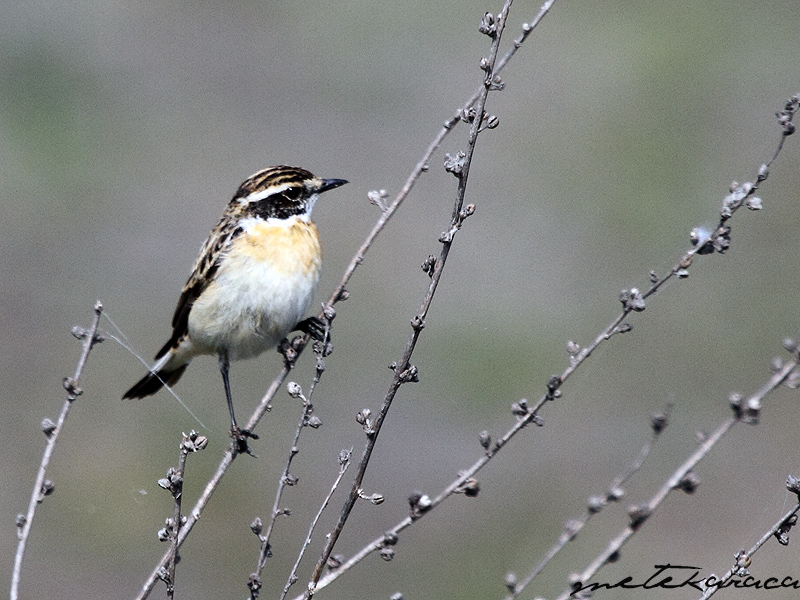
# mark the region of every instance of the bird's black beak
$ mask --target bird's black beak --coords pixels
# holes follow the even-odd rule
[[[336,188],[348,183],[348,181],[343,179],[323,179],[322,184],[318,191],[320,193]]]

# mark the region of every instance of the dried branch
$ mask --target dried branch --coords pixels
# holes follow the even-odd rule
[[[651,436],[644,444],[635,460],[611,484],[603,496],[593,496],[589,500],[586,514],[580,519],[571,519],[565,524],[564,531],[559,538],[547,552],[545,556],[521,582],[517,582],[517,578],[512,574],[506,575],[506,585],[509,591],[506,600],[511,600],[519,596],[552,559],[571,542],[586,525],[594,515],[598,514],[611,502],[618,502],[624,495],[623,485],[629,479],[642,467],[653,446],[667,426],[669,418],[670,406],[663,412],[654,414],[651,420]]]
[[[469,113],[486,87],[481,85],[473,94],[444,124],[426,150],[408,177],[405,183],[391,204],[385,205],[382,200],[384,194],[371,192],[370,201],[379,205],[382,210],[382,214],[347,267],[339,284],[334,290],[326,306],[331,308],[336,303],[348,297],[346,286],[358,266],[363,263],[364,257],[378,235],[383,229],[388,221],[402,204],[421,175],[428,171],[430,159],[450,132],[463,120],[464,115]],[[522,25],[523,33],[513,42],[512,46],[502,58],[498,59],[492,74],[498,75],[516,53],[528,37],[548,13],[556,0],[546,0],[535,17],[530,21]]]
[[[618,556],[622,547],[640,528],[663,502],[671,491],[678,489],[690,494],[694,492],[699,482],[692,472],[695,467],[736,423],[757,424],[763,398],[778,387],[797,376],[793,375],[799,363],[796,356],[781,366],[765,384],[745,402],[737,395],[733,395],[730,400],[733,415],[722,422],[713,433],[703,440],[695,452],[680,465],[646,504],[629,507],[629,525],[614,538],[583,572],[572,577],[572,587],[561,594],[557,600],[566,600],[584,590],[591,589],[595,584],[586,583],[605,565]]]
[[[97,301],[94,306],[94,318],[88,331],[76,326],[71,332],[76,338],[83,341],[81,354],[73,376],[64,378],[63,386],[68,393],[56,423],[47,418],[42,421],[42,430],[47,438],[46,446],[40,464],[26,514],[17,516],[16,523],[19,540],[11,579],[10,596],[11,600],[17,600],[24,556],[37,506],[55,489],[53,483],[46,479],[46,474],[56,443],[65,423],[73,403],[82,392],[78,384],[89,355],[94,346],[105,339],[97,333],[99,321],[103,310],[102,302]]]
[[[294,564],[286,584],[280,597],[281,600],[285,598],[291,586],[298,581],[297,572],[300,563],[311,540],[312,535],[323,512],[329,504],[331,499],[348,468],[350,464],[353,449],[341,451],[339,457],[339,473],[330,490],[312,521],[302,547]]]
[[[566,346],[571,362],[563,372],[550,378],[546,385],[546,393],[532,406],[524,399],[512,404],[512,412],[518,419],[493,445],[487,432],[481,436],[481,444],[486,452],[467,469],[460,471],[459,476],[434,498],[424,496],[425,511],[414,511],[387,531],[384,535],[369,542],[336,570],[329,573],[317,583],[316,589],[323,589],[372,553],[384,547],[387,539],[394,539],[405,529],[438,506],[451,495],[476,488],[475,475],[513,438],[529,424],[543,425],[543,420],[538,413],[545,404],[561,397],[561,386],[592,354],[600,345],[618,334],[630,331],[633,327],[625,321],[630,314],[644,311],[646,298],[651,296],[673,277],[680,279],[688,278],[688,270],[695,254],[703,255],[715,252],[724,253],[730,245],[730,229],[728,222],[734,212],[743,206],[755,211],[761,208],[761,201],[753,195],[758,185],[768,177],[770,167],[780,154],[786,138],[795,131],[793,120],[800,108],[800,93],[788,99],[783,110],[776,115],[782,131],[780,140],[772,158],[758,169],[756,183],[735,184],[731,186],[735,191],[725,197],[720,215],[720,223],[713,232],[692,231],[690,235],[692,246],[666,276],[659,278],[651,271],[651,286],[644,294],[635,288],[622,291],[620,298],[624,310],[584,349],[571,340]]]
[[[178,542],[181,526],[185,522],[185,518],[181,511],[184,478],[186,461],[189,454],[206,448],[208,441],[206,437],[200,435],[195,431],[191,431],[188,435],[183,432],[181,443],[179,447],[179,459],[177,468],[170,467],[165,478],[158,480],[158,486],[171,492],[174,502],[173,517],[166,519],[165,527],[158,532],[159,541],[170,541],[170,557],[166,567],[161,570],[159,577],[167,584],[167,594],[169,598],[174,598],[176,565],[179,559],[178,548]]]
[[[264,533],[261,520],[257,518],[251,525],[251,529],[258,537],[261,543],[257,568],[250,576],[251,599],[255,600],[261,587],[261,575],[266,565],[267,559],[271,557],[271,550],[270,539],[278,518],[286,514],[286,511],[279,508],[283,493],[287,486],[293,486],[298,480],[290,473],[292,461],[299,451],[299,440],[304,427],[318,428],[322,423],[313,413],[313,406],[308,398],[304,395],[301,387],[296,382],[288,382],[287,391],[292,398],[299,398],[302,402],[302,414],[295,430],[294,436],[283,471],[279,480],[269,522]],[[313,382],[318,382],[322,371],[319,362]],[[317,361],[322,361],[319,355]]]
[[[732,568],[718,580],[710,576],[704,580],[707,587],[700,600],[706,600],[715,594],[719,589],[726,587],[726,583],[731,580],[734,576],[745,577],[749,575],[748,569],[752,563],[752,557],[773,535],[781,545],[785,546],[789,543],[788,533],[798,522],[797,514],[800,510],[800,502],[799,502],[767,531],[755,545],[747,551],[742,550],[736,554],[736,561]],[[792,476],[788,476],[786,485],[787,489],[797,495],[800,491],[800,480]]]
[[[475,104],[466,153],[454,161],[447,154],[445,158],[445,169],[453,173],[459,179],[450,229],[439,238],[442,248],[439,258],[428,270],[431,281],[417,313],[411,320],[412,331],[400,362],[392,365],[394,375],[378,415],[373,421],[368,414],[364,414],[362,420],[367,439],[362,455],[357,467],[353,485],[342,509],[338,522],[328,537],[326,545],[314,569],[304,597],[309,600],[315,593],[323,571],[356,502],[361,496],[363,479],[382,426],[397,392],[403,384],[418,381],[417,368],[410,362],[440,280],[455,234],[463,222],[474,210],[473,205],[463,208],[467,183],[475,147],[484,120],[486,100],[491,89],[500,89],[499,80],[494,70],[500,42],[512,0],[506,0],[500,14],[495,17],[487,13],[482,22],[482,28],[488,21],[492,27],[491,32],[483,31],[492,38],[489,56],[481,60],[481,68],[486,72],[482,91]]]
[[[428,168],[429,161],[444,139],[462,120],[464,115],[473,106],[481,92],[481,88],[445,122],[416,165],[392,203],[382,208],[382,213],[347,267],[339,284],[334,290],[319,317],[329,325],[335,314],[333,305],[349,297],[346,286],[377,237],[410,193],[415,183]],[[304,338],[296,338],[286,350],[287,360],[283,368],[276,376],[248,421],[246,428],[252,432],[270,407],[272,399],[287,377],[295,359],[299,356],[308,341],[308,336]],[[233,462],[234,454],[231,448],[224,456],[181,530],[178,542],[179,547],[189,534],[217,486]],[[495,75],[503,69],[535,28],[554,5],[555,0],[546,0],[536,17],[522,26],[523,32],[513,43],[512,48],[497,62],[497,66],[493,71]],[[158,573],[170,558],[165,554],[145,581],[137,600],[146,598],[158,579]]]
[[[203,492],[196,502],[191,512],[181,525],[175,545],[180,548],[193,527],[199,519],[203,509],[210,499],[220,481],[232,463],[234,456],[230,448],[225,454],[222,461],[212,477],[207,484]],[[173,554],[172,546],[165,554],[151,573],[141,589],[137,599],[147,598],[157,582],[162,579],[162,575]]]

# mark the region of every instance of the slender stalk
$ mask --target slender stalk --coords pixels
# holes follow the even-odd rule
[[[631,327],[625,320],[630,314],[644,309],[643,300],[653,295],[671,279],[684,277],[695,255],[709,254],[708,249],[721,251],[725,249],[726,222],[735,211],[745,205],[745,201],[768,176],[771,164],[778,158],[786,139],[794,130],[793,119],[800,107],[800,94],[790,98],[778,116],[782,131],[778,146],[770,161],[758,168],[757,184],[746,184],[748,191],[739,197],[738,204],[730,206],[731,215],[724,217],[719,227],[704,240],[696,242],[693,248],[688,250],[666,276],[656,279],[644,294],[634,290],[626,291],[622,312],[585,347],[581,349],[576,347],[575,353],[571,355],[570,363],[561,374],[553,377],[548,381],[546,393],[532,405],[519,403],[518,420],[492,445],[486,447],[486,452],[469,467],[461,471],[458,477],[429,502],[426,512],[404,518],[382,536],[375,539],[365,545],[337,569],[326,574],[316,585],[317,590],[328,586],[372,553],[383,547],[386,535],[396,536],[424,515],[429,513],[450,496],[463,490],[470,480],[513,438],[530,423],[540,423],[539,410],[549,401],[556,399],[564,382],[588,359],[599,346],[618,334],[630,331]],[[636,302],[637,296],[643,301],[640,305]]]
[[[737,554],[735,565],[720,578],[715,581],[714,585],[707,587],[700,600],[706,600],[712,596],[735,576],[741,574],[751,563],[752,556],[768,541],[774,536],[778,536],[787,528],[787,524],[792,523],[792,520],[800,510],[800,503],[798,503],[779,520],[746,552],[743,551]],[[788,538],[782,543],[788,543]],[[793,524],[788,526],[790,528]]]
[[[608,564],[612,557],[617,555],[626,543],[665,500],[671,491],[682,488],[681,483],[697,465],[731,429],[736,424],[743,420],[738,408],[734,407],[734,415],[724,420],[673,473],[646,504],[632,508],[629,512],[631,523],[620,532],[576,578],[575,586],[563,592],[556,600],[567,600],[580,589],[591,587],[587,583],[604,565]],[[761,388],[742,404],[748,408],[759,407],[766,396],[785,382],[798,365],[797,360],[790,360],[785,363]]]
[[[305,594],[306,599],[312,598],[327,562],[362,491],[362,482],[383,423],[399,388],[405,383],[416,381],[416,369],[410,362],[440,280],[456,232],[465,218],[472,213],[462,211],[469,173],[478,135],[481,130],[487,97],[494,82],[496,61],[500,42],[512,0],[507,0],[496,20],[496,27],[488,58],[484,60],[485,77],[482,90],[474,106],[474,119],[469,133],[467,151],[459,168],[451,170],[459,177],[450,230],[441,237],[442,250],[430,273],[431,280],[418,312],[412,320],[412,331],[400,362],[393,367],[394,375],[380,410],[374,421],[365,420],[367,439],[360,461],[357,466],[353,484],[341,512],[338,522],[329,536],[325,547],[316,564]]]
[[[334,290],[325,306],[329,308],[346,297],[346,286],[378,236],[409,195],[416,182],[427,169],[431,158],[444,140],[460,121],[464,110],[472,106],[481,92],[479,88],[444,124],[434,137],[392,203],[386,207],[348,265],[339,284]],[[217,486],[224,476],[233,460],[232,451],[226,453],[181,530],[178,541],[179,547],[190,533]],[[519,39],[514,40],[512,47],[499,61],[493,73],[498,74],[507,64],[531,33],[553,6],[555,0],[546,0],[536,17],[523,25],[523,32]],[[273,381],[249,420],[246,429],[253,431],[260,420],[269,409],[272,398],[283,383],[291,369],[291,365],[285,365]],[[146,598],[158,580],[158,572],[170,558],[165,554],[153,570],[143,585],[137,600]],[[302,347],[296,351],[298,355],[302,352]]]
[[[340,464],[339,473],[330,490],[312,521],[306,537],[281,595],[279,600],[284,600],[290,588],[298,580],[297,573],[300,563],[311,541],[312,535],[323,512],[329,504],[332,497],[339,485],[350,464],[351,451],[342,451],[339,462]]]
[[[26,514],[18,516],[17,521],[19,539],[11,579],[10,600],[18,600],[23,561],[31,529],[33,524],[36,508],[52,490],[52,483],[46,480],[46,473],[57,441],[74,402],[82,392],[78,384],[91,351],[96,344],[103,341],[103,337],[97,334],[98,325],[103,309],[102,303],[97,301],[94,306],[94,317],[89,330],[74,329],[73,334],[83,341],[81,353],[73,376],[64,379],[63,385],[67,392],[67,397],[63,405],[58,419],[55,424],[49,421],[43,422],[43,429],[48,440],[40,464]]]

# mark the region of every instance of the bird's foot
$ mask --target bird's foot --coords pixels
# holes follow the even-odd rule
[[[296,328],[297,330],[307,334],[316,341],[324,341],[327,333],[329,330],[329,325],[320,318],[311,316],[305,319],[297,324]]]
[[[234,457],[239,454],[247,454],[251,456],[256,457],[249,448],[247,441],[249,439],[259,439],[259,436],[246,429],[240,429],[238,426],[233,428],[232,427],[231,436],[234,441],[233,449],[234,453]]]
[[[298,323],[296,328],[300,331],[309,335],[314,341],[314,352],[324,357],[330,355],[333,350],[333,345],[330,339],[330,322],[316,317],[310,317]]]

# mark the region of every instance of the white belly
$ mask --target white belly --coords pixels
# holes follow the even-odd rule
[[[271,264],[244,254],[229,257],[217,274],[215,279],[194,303],[188,319],[188,334],[195,354],[217,354],[226,349],[231,360],[253,357],[276,345],[304,318],[310,306],[319,276],[319,263],[308,269],[298,265],[297,269],[276,268]]]

